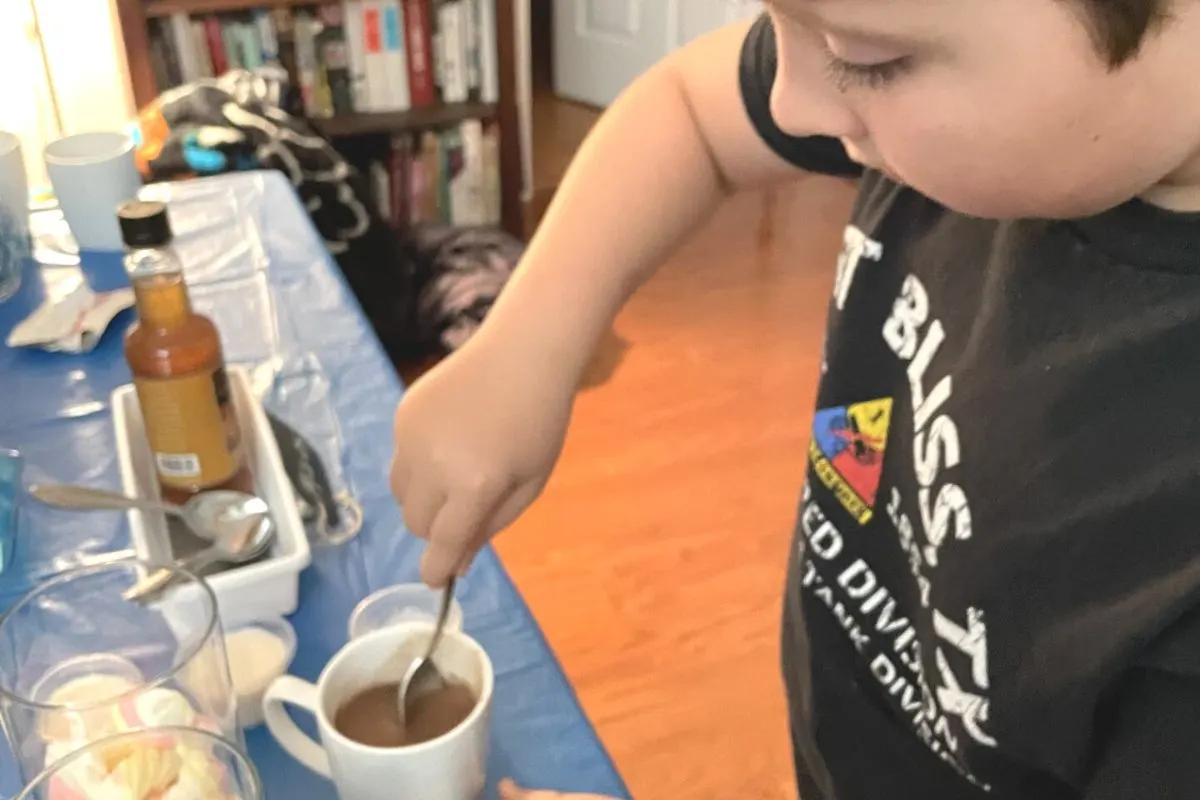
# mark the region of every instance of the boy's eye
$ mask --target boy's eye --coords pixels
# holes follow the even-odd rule
[[[830,53],[828,57],[827,71],[831,80],[840,91],[845,91],[854,86],[876,89],[886,89],[912,65],[908,56],[881,63],[861,64],[845,61]]]
[[[831,80],[840,91],[845,91],[854,85],[874,89],[884,89],[912,65],[912,58],[895,47],[845,41],[830,35],[826,35],[819,38],[827,59],[827,71]]]

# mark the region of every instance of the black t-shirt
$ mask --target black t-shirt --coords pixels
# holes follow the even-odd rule
[[[787,591],[783,655],[803,800],[1067,800],[1192,800],[1200,795],[1200,216],[1167,213],[1137,201],[1081,221],[988,221],[959,215],[875,172],[866,171],[838,265],[821,383]],[[833,140],[787,137],[772,121],[767,101],[775,72],[774,32],[766,17],[753,28],[742,53],[741,80],[746,108],[765,141],[787,160],[822,173],[852,174],[856,170]]]

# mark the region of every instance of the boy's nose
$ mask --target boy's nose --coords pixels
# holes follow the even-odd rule
[[[864,140],[867,133],[861,121],[846,102],[843,94],[830,84],[824,75],[824,65],[821,55],[809,47],[792,47],[780,50],[776,75],[770,101],[772,115],[777,125],[785,132],[794,136],[807,136],[820,135],[851,140]]]

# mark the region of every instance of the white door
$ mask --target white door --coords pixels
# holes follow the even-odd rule
[[[762,5],[758,0],[554,0],[554,81],[556,95],[598,106],[607,106],[639,75],[670,52],[697,37],[734,21],[760,13]]]

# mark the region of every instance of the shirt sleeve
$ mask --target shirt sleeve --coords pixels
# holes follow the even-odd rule
[[[1195,800],[1200,784],[1200,612],[1193,611],[1182,621],[1134,667],[1101,723],[1107,730],[1097,763],[1083,796],[1084,800],[1128,800],[1132,798],[1153,798],[1157,800]]]
[[[862,174],[862,167],[850,159],[840,141],[830,137],[793,137],[781,130],[772,117],[770,109],[770,96],[777,69],[777,60],[774,28],[771,18],[764,13],[751,28],[743,45],[740,61],[740,83],[744,106],[757,132],[773,151],[793,165],[812,172],[841,176],[856,177]]]

